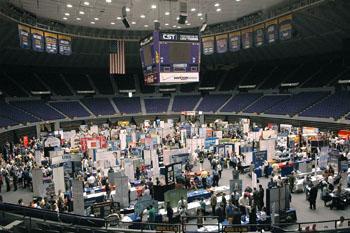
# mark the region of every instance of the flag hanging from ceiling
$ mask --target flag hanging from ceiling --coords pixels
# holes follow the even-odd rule
[[[111,41],[110,48],[109,60],[110,74],[125,74],[125,44],[124,40],[119,40],[115,41]]]

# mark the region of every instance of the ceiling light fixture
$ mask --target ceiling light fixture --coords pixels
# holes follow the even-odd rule
[[[192,24],[190,23],[185,24],[188,26],[189,26]]]
[[[156,9],[157,7],[157,5],[153,4],[152,6],[151,4],[151,9]]]
[[[219,12],[221,11],[221,8],[217,8],[216,11]]]
[[[117,20],[121,20],[122,19],[119,15],[117,18]]]
[[[86,1],[85,0],[84,5],[89,6],[90,4],[90,3]]]
[[[113,22],[111,22],[111,25],[115,25],[115,23]]]
[[[65,16],[70,16],[70,13],[65,13]]]
[[[145,18],[145,15],[141,14],[143,15],[140,15],[141,18]]]
[[[94,24],[96,23],[93,21],[89,23]]]
[[[96,17],[96,18],[93,19],[96,21],[98,21],[100,19]]]
[[[173,28],[176,28],[177,26],[178,25],[173,25]]]
[[[134,21],[132,21],[131,24],[135,25],[137,23]]]
[[[154,20],[152,21],[154,22],[160,22],[156,19]]]
[[[169,24],[167,23],[165,23],[165,26],[169,26]]]
[[[219,3],[215,3],[214,5],[215,7],[219,7],[221,5]]]
[[[79,21],[82,19],[78,17],[78,18],[75,19]]]
[[[149,25],[145,25],[143,26],[147,28],[148,26]]]
[[[68,18],[67,17],[63,17],[63,20],[67,20]]]
[[[202,15],[202,13],[198,13],[197,16],[201,17]]]
[[[191,12],[193,12],[197,10],[195,8],[191,8]]]
[[[130,12],[130,8],[127,7],[125,8],[126,12]]]
[[[66,5],[68,8],[72,8],[73,7],[72,4],[68,4]]]
[[[113,1],[111,0],[106,0],[106,3],[111,3]]]
[[[170,15],[170,12],[166,11],[168,12],[165,12],[165,15],[168,15],[166,16]]]
[[[79,14],[84,15],[86,13],[83,11],[79,11]]]

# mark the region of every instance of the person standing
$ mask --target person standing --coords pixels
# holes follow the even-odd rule
[[[167,202],[167,208],[166,206],[168,221],[168,223],[172,223],[173,221],[173,210],[170,204],[170,202]]]
[[[217,202],[217,198],[215,194],[213,192],[210,200],[210,204],[212,209],[212,214],[214,217],[216,208]]]
[[[294,186],[296,178],[295,177],[294,172],[292,172],[288,177],[289,185],[290,193],[291,193],[295,192],[292,190],[294,190]]]
[[[310,194],[309,192],[309,197],[310,209],[312,209],[316,210],[316,202],[318,190],[316,186],[312,185],[311,184]]]
[[[216,210],[216,216],[218,216],[218,222],[220,223],[224,222],[225,219],[224,214],[225,214],[224,211],[223,203],[222,202]]]
[[[260,183],[259,188],[259,200],[260,198],[259,203],[260,207],[259,205],[258,208],[260,210],[262,210],[262,208],[264,205],[264,189]]]

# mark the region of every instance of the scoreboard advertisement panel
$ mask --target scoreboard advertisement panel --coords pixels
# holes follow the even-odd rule
[[[157,85],[168,84],[198,82],[199,80],[200,54],[200,43],[199,36],[195,34],[178,33],[170,32],[161,32],[155,31],[152,35],[147,37],[140,42],[140,52],[141,60],[144,76],[145,84],[159,84]]]

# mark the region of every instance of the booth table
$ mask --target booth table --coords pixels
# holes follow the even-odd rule
[[[194,200],[198,200],[202,198],[205,199],[210,198],[211,196],[211,192],[210,192],[206,190],[202,189],[203,190],[199,190],[190,192],[187,193],[187,201],[189,202],[193,202]]]

